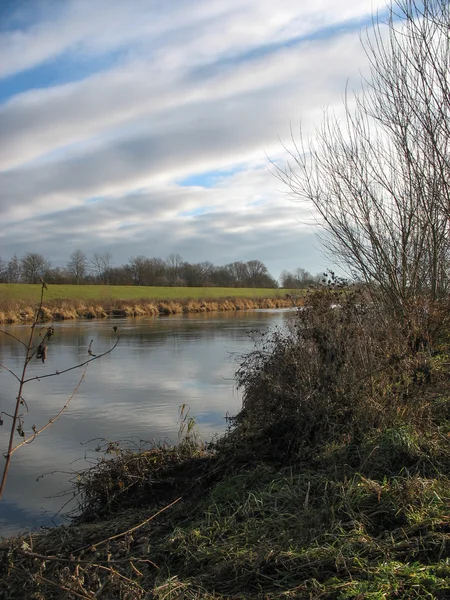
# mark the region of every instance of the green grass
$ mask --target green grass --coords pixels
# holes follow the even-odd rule
[[[125,300],[149,299],[151,300],[215,298],[237,297],[246,298],[276,297],[284,294],[290,290],[263,288],[235,288],[213,287],[174,287],[128,286],[88,285],[57,285],[49,285],[45,295],[46,300],[54,300],[58,299],[88,301],[101,301],[106,299]],[[34,302],[39,298],[41,286],[40,284],[0,284],[0,304],[4,302],[21,301],[28,303]]]
[[[221,457],[192,447],[188,449],[157,449],[138,455],[119,451],[114,460],[105,460],[77,478],[77,484],[88,492],[88,518],[82,518],[77,525],[57,528],[42,534],[26,535],[0,547],[3,552],[8,548],[8,558],[0,566],[0,592],[7,592],[10,600],[32,597],[56,600],[61,597],[61,584],[78,592],[94,593],[103,583],[106,597],[166,600],[226,600],[270,600],[294,598],[306,600],[395,600],[428,599],[443,600],[450,597],[450,482],[445,474],[432,478],[406,472],[399,475],[370,478],[352,469],[342,478],[330,460],[321,470],[298,464],[282,467],[258,460],[238,464],[231,455]],[[182,500],[147,525],[144,520],[181,496]],[[71,567],[56,558],[71,556]],[[110,558],[118,562],[111,568]],[[137,527],[132,536],[126,532]],[[112,542],[103,543],[110,535]],[[31,546],[36,555],[29,554]]]

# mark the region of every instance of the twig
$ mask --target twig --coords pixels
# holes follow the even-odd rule
[[[67,408],[72,399],[74,398],[78,391],[80,386],[83,381],[87,371],[88,365],[86,365],[84,370],[73,392],[69,398],[64,406],[60,409],[56,415],[52,418],[43,426],[39,429],[34,430],[34,434],[18,444],[11,450],[11,455],[18,449],[25,444],[29,444],[33,442],[37,436],[41,433],[56,421]]]
[[[26,348],[27,348],[27,345],[21,340],[16,336],[11,333],[6,331],[2,329],[0,329],[0,333],[4,333],[3,334],[13,338],[15,340]]]
[[[92,563],[93,568],[94,567],[99,567],[97,568],[105,570],[107,571],[114,575],[115,575],[131,584],[132,585],[137,587],[145,593],[146,593],[146,591],[140,584],[133,580],[120,573],[111,567],[111,568],[106,567],[103,565]]]
[[[10,548],[8,549],[0,548],[0,551],[19,554],[27,557],[40,559],[44,561],[68,563],[70,564],[74,563],[78,564],[95,565],[91,560],[86,560],[75,558],[70,558],[60,557],[53,555],[46,555],[27,550],[24,550],[20,548]],[[96,559],[95,563],[118,564],[123,564],[132,561],[149,563],[157,569],[160,569],[154,562],[146,558],[127,557],[127,558],[112,560],[102,560]]]
[[[12,454],[23,445],[32,443],[38,435],[56,421],[67,408],[70,402],[76,394],[83,380],[89,363],[110,353],[116,348],[120,338],[119,332],[115,342],[111,348],[97,356],[92,353],[92,339],[88,349],[89,359],[62,371],[26,379],[27,369],[32,358],[36,356],[45,362],[47,351],[46,341],[50,340],[54,332],[53,326],[47,327],[45,334],[38,334],[42,341],[34,348],[33,341],[36,334],[36,328],[39,320],[43,305],[44,290],[48,289],[46,283],[41,279],[41,288],[40,299],[34,314],[31,330],[28,339],[28,343],[24,343],[14,335],[0,328],[0,332],[8,335],[25,347],[26,351],[20,376],[0,362],[0,369],[4,369],[15,377],[19,384],[14,411],[10,416],[12,420],[7,450],[4,454],[5,460],[0,485],[0,500],[3,495],[10,467]],[[28,407],[22,393],[26,383],[43,378],[53,377],[84,366],[84,370],[77,385],[68,400],[58,413],[43,426],[38,431],[33,424],[33,434],[26,438],[23,429],[23,416],[20,408],[23,403],[28,413]],[[14,447],[14,440],[17,432],[23,439]],[[0,415],[0,420],[2,414],[8,414],[3,411]],[[117,331],[117,327],[113,327],[114,331]]]
[[[110,353],[116,348],[120,340],[120,336],[118,333],[116,341],[112,347],[106,351],[101,354],[94,356],[87,360],[83,362],[69,368],[65,369],[61,371],[57,371],[54,373],[50,373],[42,375],[32,377],[24,380],[23,383],[25,384],[31,381],[38,380],[63,374],[75,369],[82,367],[96,360],[97,360]]]
[[[20,383],[20,378],[11,370],[1,363],[0,364],[0,368],[2,368],[7,371],[14,376],[19,383]]]
[[[65,586],[52,581],[44,577],[40,574],[36,574],[35,577],[41,580],[42,582],[47,583],[72,594],[84,600],[95,600],[95,596],[83,594]],[[13,569],[19,572],[23,572],[23,570],[18,568],[19,567],[12,566]]]
[[[100,546],[113,540],[124,536],[144,526],[158,516],[163,512],[170,508],[177,503],[183,498],[179,497],[171,503],[161,509],[156,513],[139,524],[125,531],[115,535],[107,538],[97,543],[93,544],[89,546],[85,546],[78,549],[74,552],[78,552],[87,548],[97,549]]]

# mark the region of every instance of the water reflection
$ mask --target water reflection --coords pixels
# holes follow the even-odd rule
[[[196,418],[202,439],[209,439],[225,430],[224,414],[239,411],[240,397],[235,388],[233,377],[236,356],[250,350],[254,346],[248,331],[261,331],[282,323],[292,312],[264,311],[186,315],[159,318],[123,319],[56,323],[46,364],[33,360],[29,367],[28,376],[37,376],[62,370],[86,359],[89,342],[93,340],[92,351],[99,354],[114,343],[113,323],[119,327],[121,334],[120,344],[115,351],[90,365],[79,391],[64,415],[27,447],[22,448],[14,455],[5,495],[0,504],[0,534],[6,535],[19,529],[51,524],[52,518],[65,502],[57,495],[68,488],[69,470],[84,468],[87,464],[83,457],[96,454],[82,445],[94,438],[116,440],[134,436],[138,439],[177,442],[178,410],[181,404],[186,403]],[[60,376],[32,381],[27,386],[24,394],[30,413],[26,418],[24,429],[30,434],[32,425],[42,426],[62,407],[79,380],[80,373],[78,369]],[[23,359],[23,347],[6,335],[0,335],[0,362],[19,373]],[[11,411],[17,387],[14,377],[0,369],[0,410]],[[6,329],[25,342],[29,334],[29,326],[11,326]],[[7,420],[0,433],[0,448],[7,450]],[[54,474],[40,478],[46,471]],[[95,448],[95,441],[87,447]]]

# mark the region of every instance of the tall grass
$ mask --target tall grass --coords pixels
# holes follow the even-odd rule
[[[281,290],[244,288],[183,288],[161,287],[49,285],[46,302],[41,311],[42,320],[50,320],[84,318],[100,318],[108,316],[122,316],[163,315],[193,312],[201,312],[263,308],[279,308],[290,307],[301,300],[296,295],[295,299]],[[34,302],[37,286],[30,284],[0,284],[0,323],[28,322],[34,313]]]

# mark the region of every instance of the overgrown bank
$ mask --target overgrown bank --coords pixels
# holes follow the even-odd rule
[[[1,550],[0,593],[5,598],[193,598],[282,598],[373,599],[450,598],[450,400],[449,391],[450,335],[447,323],[448,305],[412,305],[404,322],[364,302],[360,294],[327,290],[308,297],[309,310],[300,311],[290,331],[281,330],[262,337],[259,346],[242,360],[237,376],[244,393],[244,404],[228,434],[211,448],[197,443],[189,426],[187,436],[177,449],[149,448],[136,453],[110,446],[114,459],[103,461],[75,479],[81,514],[72,525],[3,542]]]
[[[49,321],[85,318],[124,317],[147,316],[220,311],[250,310],[260,308],[285,308],[297,305],[302,301],[297,292],[294,296],[286,290],[258,290],[221,288],[214,289],[172,288],[147,288],[143,290],[128,287],[114,288],[103,286],[50,286],[41,312],[42,320]],[[28,322],[33,319],[35,312],[34,300],[38,286],[17,284],[17,289],[11,289],[10,284],[0,284],[0,323],[13,323]],[[20,287],[24,293],[23,297],[15,295],[20,292]],[[28,298],[29,288],[34,296]]]

